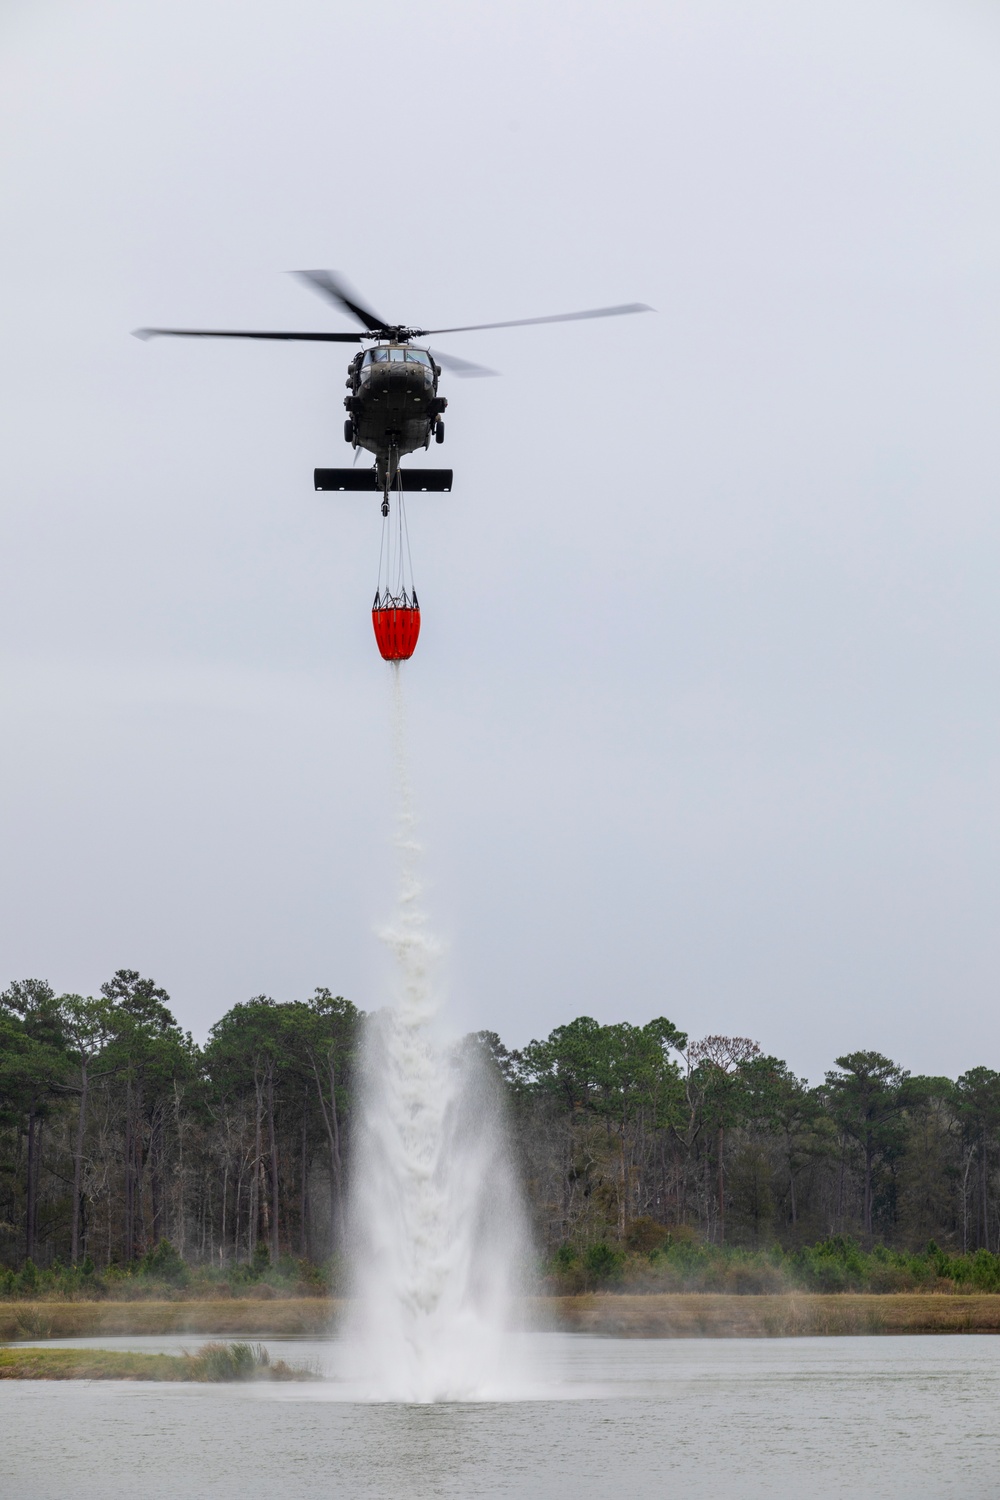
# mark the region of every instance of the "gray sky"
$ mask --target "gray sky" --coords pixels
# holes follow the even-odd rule
[[[435,326],[643,299],[655,316],[441,338],[440,347],[502,370],[498,381],[446,381],[453,495],[414,497],[408,510],[424,632],[406,672],[415,778],[455,1018],[520,1043],[579,1013],[749,1035],[815,1079],[841,1050],[874,1046],[919,1072],[1000,1064],[998,901],[998,266],[1000,262],[1000,21],[993,5],[882,0],[460,3],[174,0],[114,4],[8,0],[0,16],[0,323],[4,368],[0,455],[0,981],[33,974],[86,993],[121,965],[155,976],[195,1035],[253,992],[290,1000],[326,983],[367,1008],[384,998],[385,960],[373,931],[393,906],[388,680],[370,631],[380,526],[376,502],[313,493],[312,466],[346,462],[341,405],[348,348],[131,340],[135,325],[350,327],[284,272],[299,265],[341,268],[384,315]]]

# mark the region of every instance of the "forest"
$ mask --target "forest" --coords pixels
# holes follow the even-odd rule
[[[454,1049],[475,1048],[501,1082],[542,1268],[567,1288],[613,1282],[623,1267],[728,1265],[824,1267],[815,1285],[856,1285],[879,1266],[916,1276],[970,1278],[985,1289],[1000,1288],[1000,1074],[980,1065],[955,1078],[914,1076],[885,1056],[864,1049],[837,1057],[821,1083],[812,1087],[750,1038],[715,1036],[694,1040],[665,1018],[605,1026],[583,1015],[520,1049],[508,1049],[495,1032],[472,1033]],[[351,1002],[320,987],[307,999],[280,1003],[262,995],[234,1006],[212,1027],[204,1048],[178,1027],[165,990],[134,970],[119,970],[94,997],[57,993],[43,980],[16,981],[0,994],[0,1288],[30,1290],[37,1275],[128,1277],[143,1271],[182,1281],[190,1267],[235,1279],[294,1264],[296,1277],[336,1284],[345,1237],[354,1069],[364,1016]]]

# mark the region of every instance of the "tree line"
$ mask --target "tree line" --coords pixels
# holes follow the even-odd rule
[[[663,1017],[640,1026],[578,1018],[520,1049],[508,1049],[494,1032],[477,1032],[464,1043],[481,1049],[505,1083],[512,1135],[540,1250],[550,1257],[564,1247],[653,1245],[671,1228],[707,1245],[793,1250],[838,1236],[908,1251],[933,1243],[956,1253],[1000,1252],[1000,1073],[976,1067],[957,1078],[914,1076],[876,1051],[846,1053],[815,1087],[748,1038],[713,1036],[694,1041]],[[163,988],[132,970],[118,970],[95,997],[56,994],[43,980],[15,981],[0,996],[0,1265],[132,1267],[167,1241],[186,1264],[226,1268],[288,1258],[333,1264],[344,1246],[353,1078],[363,1013],[323,987],[306,1000],[279,1003],[263,995],[233,1006],[212,1028],[204,1048],[178,1027]]]
[[[816,1087],[747,1038],[712,1035],[694,1042],[662,1017],[644,1026],[606,1025],[583,1016],[518,1052],[507,1052],[497,1036],[484,1034],[511,1091],[525,1176],[543,1240],[549,1245],[635,1239],[637,1225],[687,1225],[707,1244],[794,1249],[839,1236],[911,1251],[932,1242],[956,1252],[1000,1251],[1000,1073],[981,1065],[954,1079],[913,1075],[879,1052],[861,1049],[839,1057]]]
[[[284,1254],[324,1260],[342,1245],[350,1062],[356,1045],[359,1014],[351,1003],[321,987],[308,1001],[280,1004],[262,995],[235,1006],[212,1029],[203,1049],[177,1026],[165,990],[133,970],[120,970],[92,997],[57,995],[44,980],[15,981],[0,996],[0,1260],[7,1265],[30,1262],[129,1266],[167,1240],[191,1263],[251,1261],[263,1247],[274,1261]]]

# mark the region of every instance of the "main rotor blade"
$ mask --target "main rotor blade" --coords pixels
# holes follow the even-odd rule
[[[387,327],[386,322],[365,306],[353,289],[336,273],[324,270],[305,270],[292,272],[337,306],[344,309],[371,332],[378,333]]]
[[[445,354],[437,350],[430,349],[429,353],[443,368],[460,377],[466,378],[492,376],[496,375],[500,372],[458,358],[452,355]]]
[[[475,325],[464,325],[460,327],[428,330],[420,330],[419,337],[466,331],[471,331],[564,322],[623,315],[655,310],[645,304],[634,303],[564,314]]]
[[[173,336],[211,338],[248,338],[253,339],[361,343],[368,335],[343,332],[253,331],[213,330],[169,328],[143,328],[132,331],[137,338],[146,339],[158,336]]]

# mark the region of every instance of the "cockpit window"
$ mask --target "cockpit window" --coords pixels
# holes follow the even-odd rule
[[[361,366],[362,379],[371,365],[386,363],[406,363],[422,365],[428,371],[433,371],[433,363],[427,350],[380,346],[369,350],[364,354]]]

